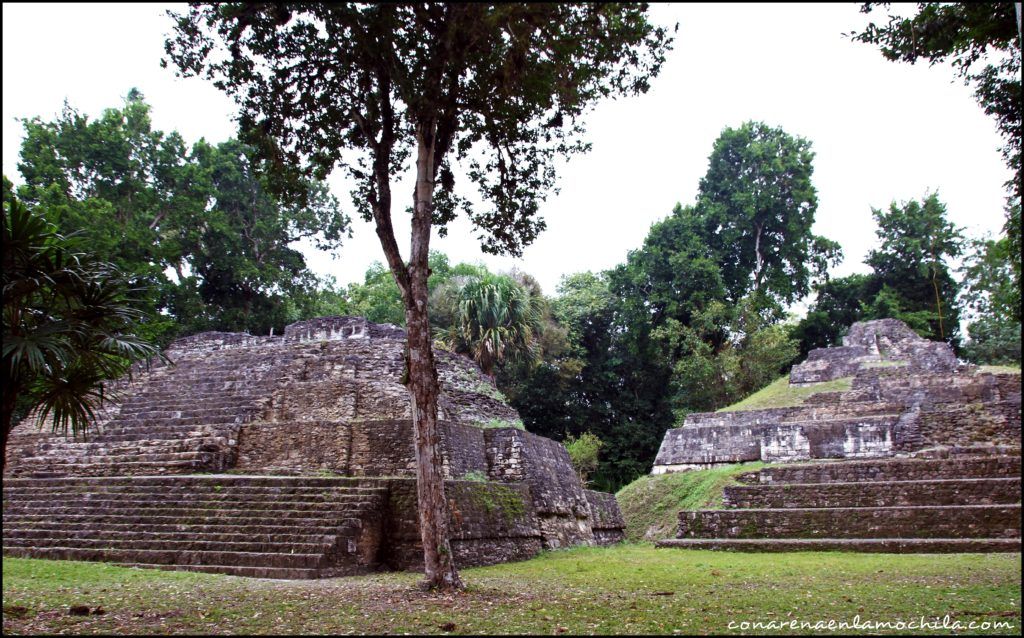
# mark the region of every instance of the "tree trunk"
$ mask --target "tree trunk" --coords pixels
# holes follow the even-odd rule
[[[408,388],[412,402],[417,474],[418,513],[424,554],[425,586],[447,590],[463,588],[455,566],[449,540],[449,506],[445,495],[437,417],[439,386],[433,353],[427,307],[429,267],[428,263],[429,245],[432,222],[432,200],[434,185],[434,127],[422,125],[418,131],[417,179],[414,194],[411,252],[408,274],[408,291],[404,296],[409,349],[408,362]]]
[[[0,476],[3,472],[6,464],[6,449],[9,435],[14,426],[13,421],[13,415],[16,407],[17,395],[12,383],[4,389],[2,400],[2,407],[0,407],[0,420],[2,420],[3,432],[3,446],[0,452]]]

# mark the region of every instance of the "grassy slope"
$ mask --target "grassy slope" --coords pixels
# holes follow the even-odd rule
[[[721,507],[722,487],[736,483],[736,475],[762,468],[763,463],[746,463],[718,467],[713,469],[645,476],[639,478],[621,489],[616,496],[627,524],[626,535],[629,541],[653,540],[675,536],[679,510],[707,509]]]
[[[999,633],[1020,634],[1020,555],[894,555],[829,553],[743,554],[653,548],[648,545],[622,545],[610,548],[579,548],[545,553],[535,560],[462,571],[469,590],[456,596],[419,592],[416,573],[384,574],[319,581],[270,581],[215,575],[135,570],[93,564],[4,558],[3,563],[4,633],[145,634],[342,634],[346,633],[481,634],[674,634],[730,633],[728,622],[790,620],[810,622],[836,620],[905,621],[949,615],[954,622],[1002,621],[1010,625]],[[101,606],[105,614],[68,616],[69,605]]]
[[[1021,369],[1019,366],[997,365],[983,365],[978,367],[980,372],[997,373],[995,374],[1002,373],[1021,374]]]
[[[736,411],[795,406],[802,404],[808,397],[823,392],[849,391],[852,384],[852,377],[846,377],[830,381],[790,387],[789,378],[787,374],[735,404],[722,408],[718,412]]]

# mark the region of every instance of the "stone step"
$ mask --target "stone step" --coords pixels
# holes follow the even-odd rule
[[[244,475],[228,474],[201,474],[197,475],[155,476],[140,475],[136,476],[86,477],[64,477],[4,479],[3,488],[30,487],[55,487],[75,485],[88,486],[154,486],[159,487],[219,485],[226,489],[233,486],[250,487],[305,487],[309,488],[374,486],[386,484],[388,479],[381,479],[354,477],[325,477]]]
[[[1021,481],[1019,477],[981,479],[949,479],[914,481],[803,483],[793,483],[724,487],[723,505],[727,508],[804,508],[859,507],[1006,504],[1021,503]]]
[[[162,500],[157,496],[149,499],[131,498],[86,498],[79,501],[28,499],[4,500],[3,515],[42,513],[49,511],[56,513],[80,513],[90,511],[118,512],[174,509],[178,510],[257,511],[263,512],[276,511],[300,511],[312,513],[338,511],[344,509],[357,509],[365,507],[375,507],[380,503],[358,495],[353,495],[324,502],[302,502],[289,499],[285,501],[266,499],[259,500],[209,499],[180,498]]]
[[[164,565],[141,563],[115,563],[119,566],[131,568],[150,569],[156,569],[168,571],[182,571],[214,573],[255,578],[261,578],[287,580],[297,580],[314,579],[344,575],[351,575],[347,572],[338,574],[336,568],[305,569],[297,568],[249,567],[226,565]],[[364,573],[366,569],[361,569],[350,573]]]
[[[117,522],[101,521],[102,527],[95,521],[77,521],[64,518],[59,521],[61,528],[73,534],[94,532],[106,534],[146,534],[161,535],[188,534],[206,538],[213,538],[225,535],[243,535],[255,537],[271,536],[284,538],[298,535],[310,537],[335,536],[349,534],[347,530],[360,529],[363,525],[360,519],[345,519],[339,524],[324,524],[282,525],[280,521],[264,521],[265,524],[240,525],[237,521],[229,521],[212,524],[177,523],[170,521],[161,523],[135,522],[128,520]],[[5,535],[8,529],[28,531],[52,528],[55,522],[38,516],[35,520],[19,520],[5,521]]]
[[[216,485],[203,485],[191,490],[177,486],[162,491],[151,486],[107,486],[91,489],[87,486],[74,486],[58,491],[48,491],[44,488],[15,488],[2,490],[4,502],[33,501],[37,502],[58,501],[64,503],[82,501],[125,500],[196,503],[274,502],[281,503],[337,504],[358,500],[370,500],[386,492],[380,488],[336,487],[328,488],[236,487],[218,489]]]
[[[25,548],[63,547],[70,546],[84,550],[97,549],[146,550],[223,552],[258,553],[314,554],[329,553],[334,550],[334,538],[328,543],[283,543],[273,541],[266,543],[243,541],[236,542],[216,541],[209,541],[202,539],[179,539],[157,538],[149,540],[107,539],[86,539],[78,537],[58,536],[36,536],[30,538],[11,536],[5,533],[4,540],[4,548],[20,547]]]
[[[122,407],[117,418],[123,419],[130,418],[139,418],[143,417],[157,420],[175,418],[209,418],[230,416],[235,417],[238,411],[235,406],[219,407],[207,407],[200,404],[191,403],[176,410],[168,410],[156,408],[151,404],[134,409],[126,411],[125,406]]]
[[[677,538],[832,538],[839,536],[846,538],[1019,538],[1021,534],[1021,506],[1016,505],[909,506],[901,507],[753,509],[680,511]]]
[[[197,427],[191,426],[155,432],[140,428],[119,428],[89,437],[88,442],[107,444],[115,443],[128,445],[159,444],[165,441],[171,442],[192,439],[222,439],[226,441],[237,440],[239,428],[236,423],[234,426],[201,426]]]
[[[173,541],[190,540],[224,543],[239,543],[243,542],[286,545],[318,545],[334,543],[338,537],[359,532],[360,527],[354,524],[354,518],[352,523],[339,527],[331,534],[320,534],[298,533],[298,529],[290,533],[257,534],[237,532],[207,533],[198,532],[193,529],[182,530],[175,526],[169,526],[165,529],[155,529],[143,530],[137,527],[126,530],[103,528],[72,528],[64,526],[43,525],[34,527],[9,527],[4,529],[4,539],[66,538],[72,545],[79,540],[100,540],[115,544],[148,540],[169,540]]]
[[[65,547],[9,547],[5,544],[2,551],[5,556],[67,560],[77,560],[122,563],[144,563],[166,565],[225,565],[249,567],[278,567],[316,569],[327,564],[323,554],[262,553],[215,551],[133,550]]]
[[[20,460],[20,464],[28,464],[37,463],[55,467],[89,465],[109,465],[136,464],[155,465],[172,464],[178,462],[197,460],[204,460],[204,454],[212,453],[198,450],[189,450],[191,451],[160,453],[156,452],[141,454],[102,454],[75,456],[44,455],[24,457]]]
[[[10,470],[11,475],[16,477],[37,478],[58,478],[68,476],[90,476],[103,477],[112,473],[112,466],[105,463],[60,465],[52,468],[48,467],[44,464],[37,466],[23,465],[19,459],[19,465]],[[207,469],[208,462],[201,459],[159,463],[146,463],[124,462],[117,464],[116,469],[118,474],[185,474]]]
[[[763,468],[757,475],[761,483],[816,483],[870,481],[931,480],[940,479],[1021,477],[1021,456],[984,456],[941,459],[886,459],[789,464]]]
[[[201,508],[172,503],[165,507],[92,507],[88,505],[74,506],[29,506],[4,504],[3,521],[37,520],[41,517],[59,518],[86,517],[90,520],[109,520],[115,517],[122,519],[130,518],[139,521],[161,522],[177,517],[184,523],[195,521],[260,520],[274,519],[292,521],[296,519],[308,522],[318,521],[330,524],[354,512],[377,507],[378,503],[362,502],[343,507],[319,509],[299,509],[225,508],[221,507]]]
[[[894,539],[890,538],[876,539],[822,538],[812,539],[766,538],[762,539],[666,539],[657,541],[655,547],[703,550],[716,550],[750,552],[832,551],[855,552],[902,553],[980,553],[998,552],[1019,553],[1021,549],[1021,538],[906,538]]]

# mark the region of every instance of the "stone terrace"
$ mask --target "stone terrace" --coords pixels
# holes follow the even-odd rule
[[[680,511],[677,538],[658,542],[659,546],[761,551],[826,550],[917,552],[983,551],[1020,551],[1020,485],[1021,389],[1019,373],[986,373],[957,361],[947,344],[922,340],[900,321],[890,319],[853,324],[842,347],[815,350],[790,372],[790,385],[802,386],[850,377],[850,390],[815,393],[798,406],[688,415],[682,427],[666,432],[653,473],[682,471],[745,461],[790,462],[795,464],[771,466],[746,477],[749,485],[724,488],[724,510]]]
[[[950,552],[1021,551],[1020,456],[953,456],[937,459],[882,459],[862,461],[841,461],[770,467],[744,477],[751,484],[725,488],[724,510],[680,511],[677,538],[657,542],[659,547],[765,551],[832,550],[880,552]]]
[[[903,322],[887,319],[854,324],[842,347],[813,350],[803,364],[793,367],[789,384],[800,386],[852,376],[849,392],[823,392],[807,398],[802,405],[781,408],[689,414],[682,426],[666,432],[652,472],[657,474],[746,461],[785,462],[818,459],[866,458],[905,456],[930,448],[1000,445],[1018,449],[1021,443],[1021,378],[1019,373],[990,373],[959,363],[947,345],[919,338]]]
[[[110,407],[88,438],[69,439],[36,431],[29,418],[12,432],[4,481],[4,553],[8,555],[99,560],[129,564],[280,578],[306,578],[354,573],[376,568],[413,569],[422,561],[416,512],[410,402],[401,380],[404,369],[404,331],[351,317],[329,317],[291,325],[281,337],[260,337],[231,333],[205,333],[174,342],[168,352],[175,365],[136,370],[135,381],[118,384],[119,403]],[[460,566],[532,557],[542,548],[621,541],[623,524],[614,496],[583,490],[562,445],[513,427],[519,417],[471,360],[438,351],[442,453],[452,511],[453,550]]]

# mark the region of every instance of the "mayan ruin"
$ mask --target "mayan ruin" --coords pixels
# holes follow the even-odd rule
[[[3,545],[6,556],[108,561],[120,564],[276,578],[313,578],[361,573],[374,569],[417,569],[423,559],[418,530],[410,406],[403,384],[405,331],[353,317],[328,317],[290,325],[282,336],[258,337],[233,333],[203,333],[174,342],[168,353],[174,364],[138,370],[134,380],[121,386],[122,401],[112,405],[92,435],[72,440],[35,429],[29,418],[11,435],[4,478]],[[438,355],[441,395],[442,447],[456,560],[463,567],[530,558],[543,549],[621,541],[623,524],[614,496],[583,488],[562,445],[518,428],[518,416],[471,360],[441,351]]]
[[[853,324],[841,346],[814,350],[788,376],[791,387],[841,380],[849,380],[849,389],[815,393],[798,406],[753,410],[690,414],[682,427],[667,431],[653,469],[654,474],[697,469],[738,462],[761,461],[774,465],[741,477],[748,485],[725,487],[723,509],[680,512],[677,538],[658,542],[659,546],[767,551],[828,550],[917,552],[982,551],[1020,551],[1021,390],[1019,373],[990,373],[958,361],[946,344],[921,339],[899,320],[885,319]]]

